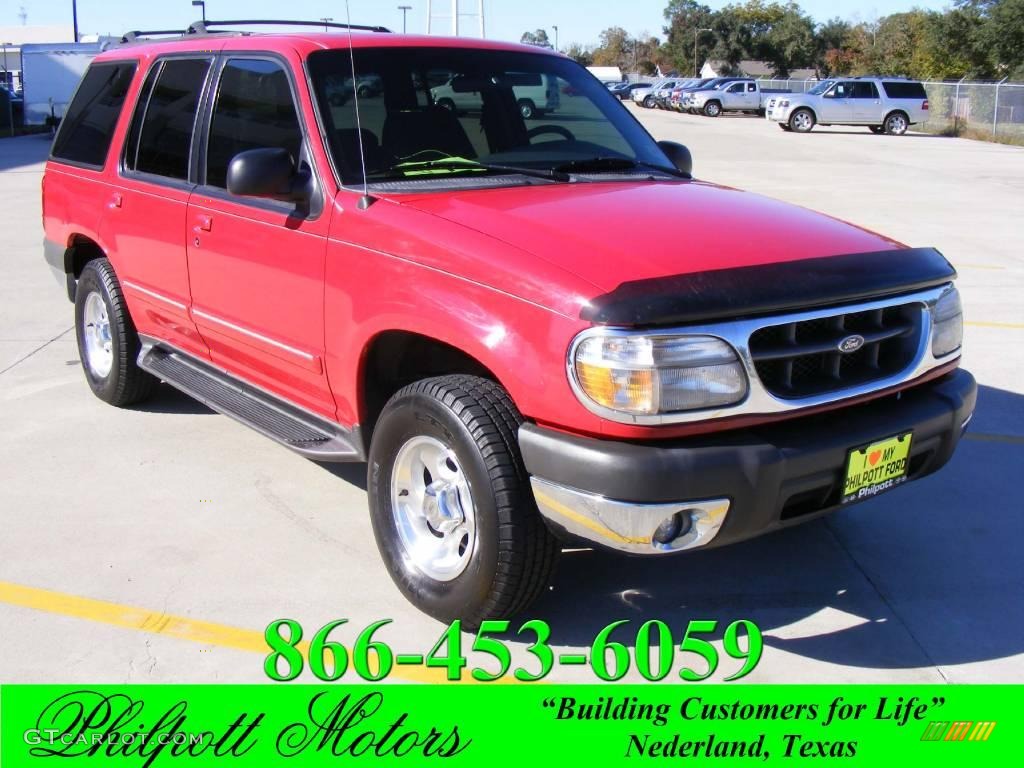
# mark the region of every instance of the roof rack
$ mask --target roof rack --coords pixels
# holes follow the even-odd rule
[[[129,43],[153,36],[163,36],[167,35],[178,36],[182,36],[186,33],[181,29],[173,30],[135,30],[126,32],[121,39],[121,43]]]
[[[390,33],[391,29],[381,26],[376,26],[349,24],[326,21],[272,20],[230,20],[226,21],[198,21],[191,24],[187,30],[187,34],[206,34],[217,31],[210,27],[241,26],[296,26],[319,27],[372,32],[379,33]]]

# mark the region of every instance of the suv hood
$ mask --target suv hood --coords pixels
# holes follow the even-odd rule
[[[460,192],[388,196],[391,202],[407,206],[494,238],[580,278],[579,285],[551,286],[552,292],[609,292],[626,282],[727,268],[784,262],[817,257],[873,252],[905,247],[898,242],[828,216],[762,196],[701,182],[605,182],[540,185]],[[517,294],[505,271],[492,272],[487,281],[493,288]]]

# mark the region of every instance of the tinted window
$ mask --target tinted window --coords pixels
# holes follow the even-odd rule
[[[352,75],[348,51],[318,51],[309,56],[309,69],[333,159],[345,184],[361,183],[360,152],[365,156],[369,182],[427,176],[433,181],[449,176],[484,175],[483,163],[543,170],[580,160],[613,158],[670,167],[670,163],[651,138],[603,85],[573,61],[549,54],[422,46],[406,48],[359,48],[354,52],[357,80],[371,79],[381,84],[381,90],[359,100],[359,126],[350,86]],[[665,88],[682,80],[667,80],[658,87]],[[437,165],[444,160],[457,160],[456,164]],[[527,99],[534,108],[522,108]]]
[[[55,158],[102,167],[106,158],[117,122],[136,69],[136,63],[106,64],[93,64],[86,73],[65,115],[54,143],[52,153]]]
[[[209,60],[191,59],[173,59],[165,61],[151,72],[146,88],[150,90],[149,99],[140,99],[133,121],[132,138],[138,133],[137,147],[129,143],[125,164],[128,169],[181,180],[188,180],[191,147],[198,102],[210,64]]]
[[[223,70],[212,117],[207,155],[206,185],[225,188],[228,165],[238,153],[258,148],[285,148],[298,164],[302,135],[287,75],[281,65],[273,61],[256,59],[231,59]],[[339,85],[338,98],[346,99],[352,94],[352,83],[350,79]],[[361,94],[375,90],[370,80],[364,80],[358,86]]]
[[[852,98],[871,99],[878,98],[877,90],[873,82],[858,82],[853,85],[851,96]]]
[[[893,81],[884,81],[883,86],[889,98],[898,99],[918,99],[925,100],[927,96],[924,86],[919,82]]]

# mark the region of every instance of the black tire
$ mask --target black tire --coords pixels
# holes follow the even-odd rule
[[[456,106],[454,101],[450,98],[441,98],[436,102],[436,106],[437,106],[452,112],[456,112]]]
[[[703,108],[703,114],[708,117],[719,117],[722,112],[722,106],[720,102],[713,100],[706,103]]]
[[[128,311],[121,288],[112,267],[107,259],[101,258],[89,262],[83,270],[77,284],[75,307],[76,335],[81,362],[87,382],[96,396],[109,404],[121,407],[144,401],[155,393],[159,385],[159,380],[137,366],[137,360],[141,345],[136,329]],[[87,304],[94,293],[104,304],[109,325],[110,343],[112,358],[109,370],[105,375],[94,370],[89,361],[86,338],[89,332],[85,318]]]
[[[653,107],[655,103],[653,96],[648,96],[643,99],[642,106],[649,109]]]
[[[816,122],[814,114],[810,109],[803,108],[796,110],[792,113],[788,122],[792,131],[797,132],[810,132],[813,128]]]
[[[883,125],[883,130],[888,135],[899,136],[905,134],[909,126],[909,118],[906,113],[899,111],[895,111],[887,115]]]
[[[791,128],[788,124],[784,123],[778,123],[778,125],[783,131],[787,132],[791,132]]]
[[[384,564],[399,590],[416,608],[445,623],[460,618],[467,629],[474,629],[486,618],[508,618],[526,608],[549,584],[560,548],[538,512],[518,448],[517,431],[523,419],[505,391],[494,382],[474,376],[454,375],[421,380],[397,392],[384,408],[374,430],[369,454],[368,490],[372,527]],[[392,500],[392,477],[399,454],[410,441],[422,436],[440,441],[453,453],[469,484],[475,521],[475,542],[464,571],[446,581],[434,579],[414,564],[400,535]]]
[[[884,127],[880,125],[872,125],[868,126],[869,130],[874,134],[878,135],[884,133]]]
[[[521,99],[518,103],[521,114],[524,120],[529,120],[534,118],[537,113],[536,105],[532,100],[526,99]]]

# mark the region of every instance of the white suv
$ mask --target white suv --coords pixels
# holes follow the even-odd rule
[[[766,119],[778,123],[785,131],[808,132],[816,125],[866,125],[872,132],[902,135],[909,126],[927,120],[929,105],[924,87],[920,82],[896,78],[858,77],[823,81],[813,89],[804,94],[782,94],[769,99],[766,106]]]

